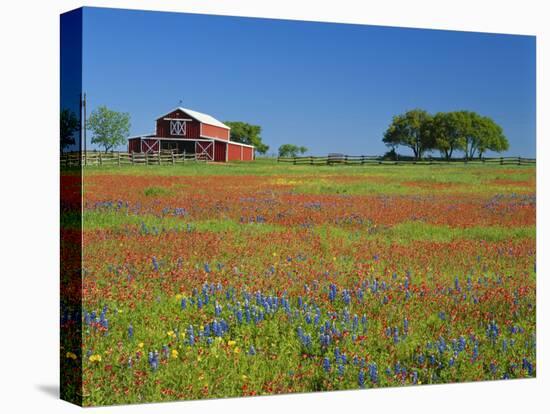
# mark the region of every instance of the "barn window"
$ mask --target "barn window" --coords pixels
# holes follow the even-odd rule
[[[186,122],[182,120],[171,120],[170,123],[170,131],[171,135],[178,135],[182,136],[185,135],[186,129]]]

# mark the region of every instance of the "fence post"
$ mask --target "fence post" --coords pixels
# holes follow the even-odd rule
[[[118,165],[119,167],[121,165],[121,161],[120,156],[121,158],[120,152],[118,152]]]
[[[131,154],[131,163],[133,164],[135,163],[134,158],[134,151],[132,151]]]
[[[503,157],[500,157],[500,165],[503,165]]]
[[[172,165],[176,164],[175,163],[175,159],[174,152],[172,152],[171,155]]]
[[[517,165],[521,165],[521,157],[518,157],[517,164]]]
[[[183,155],[183,163],[185,163],[186,159],[186,150],[184,150]]]
[[[296,165],[296,157],[293,157],[293,164]]]
[[[102,166],[102,155],[100,151],[99,156],[99,165]]]

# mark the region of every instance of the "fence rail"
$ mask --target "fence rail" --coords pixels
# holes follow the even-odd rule
[[[276,162],[283,163],[290,163],[296,165],[427,165],[468,164],[482,164],[515,165],[536,165],[536,158],[514,157],[487,157],[471,159],[462,159],[454,158],[449,160],[442,158],[429,158],[418,160],[409,159],[395,160],[387,160],[377,156],[372,156],[364,155],[358,156],[342,155],[332,156],[327,156],[278,157]]]
[[[61,154],[60,163],[62,167],[95,166],[119,166],[139,164],[142,165],[172,165],[195,161],[202,161],[193,154],[166,152],[145,153],[125,152],[100,152],[90,151],[85,153],[75,152],[65,153]]]

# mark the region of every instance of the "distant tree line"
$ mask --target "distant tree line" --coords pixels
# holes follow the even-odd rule
[[[413,152],[415,159],[421,159],[426,152],[439,151],[445,159],[450,159],[456,151],[462,151],[465,158],[471,159],[477,156],[481,158],[486,151],[502,152],[509,149],[509,143],[503,132],[502,128],[490,118],[471,111],[439,112],[433,115],[421,109],[415,109],[393,117],[392,122],[384,134],[383,141],[392,150],[385,155],[392,158],[397,156],[396,148],[400,146],[409,147]]]
[[[279,157],[295,157],[299,155],[299,154],[303,154],[307,152],[308,148],[304,146],[299,146],[292,144],[284,144],[279,147],[278,152]]]

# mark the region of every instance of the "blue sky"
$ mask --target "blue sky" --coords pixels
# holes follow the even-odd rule
[[[502,126],[510,142],[509,155],[535,156],[535,37],[294,21],[93,8],[85,8],[84,16],[83,86],[88,98],[88,114],[99,105],[130,113],[132,122],[131,134],[153,132],[155,118],[177,106],[182,99],[183,106],[210,114],[223,121],[238,120],[261,125],[263,139],[275,153],[280,144],[291,143],[307,146],[313,156],[335,152],[360,155],[383,154],[387,149],[380,140],[393,115],[418,107],[433,112],[467,109],[489,116]],[[399,153],[410,154],[403,147]]]

